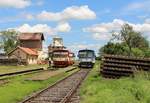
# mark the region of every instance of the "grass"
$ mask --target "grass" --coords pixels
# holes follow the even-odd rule
[[[64,77],[76,71],[75,69],[74,71],[68,72],[70,73],[65,73],[63,72],[57,75],[52,77],[47,80],[39,81],[27,81],[26,79],[31,76],[35,74],[34,73],[32,74],[17,76],[9,79],[10,83],[9,83],[5,85],[0,86],[0,103],[17,103],[27,96],[33,93],[34,92],[46,87],[51,84]]]
[[[0,74],[10,73],[13,72],[27,70],[36,69],[42,67],[47,67],[47,65],[35,65],[21,66],[9,66],[1,65],[0,68]]]
[[[29,77],[29,80],[45,80],[49,78],[59,74],[63,72],[65,72],[71,69],[73,67],[69,67],[65,68],[60,68],[56,70],[52,71],[44,71],[41,73],[42,72],[36,73],[37,74],[31,77]]]
[[[127,78],[115,79],[106,79],[102,78],[99,74],[99,66],[98,62],[95,66],[95,67],[91,72],[83,84],[81,88],[80,94],[81,96],[81,103],[150,103],[150,79],[148,75],[145,75],[145,73],[137,73],[135,77],[136,78],[125,77]]]

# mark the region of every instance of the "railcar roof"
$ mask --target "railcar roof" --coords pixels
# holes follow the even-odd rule
[[[86,49],[82,49],[84,50],[79,50],[79,52],[85,51],[89,51],[94,52],[94,50]]]
[[[70,52],[67,50],[55,50],[52,52]]]

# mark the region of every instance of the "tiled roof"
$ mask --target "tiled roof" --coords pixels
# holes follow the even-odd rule
[[[21,33],[18,38],[20,40],[44,40],[44,36],[43,33]]]
[[[38,55],[37,51],[29,48],[21,47],[18,46],[18,48],[20,48],[22,50],[26,53],[30,55],[33,55],[38,56]]]

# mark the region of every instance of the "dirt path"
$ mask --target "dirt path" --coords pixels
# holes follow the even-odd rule
[[[27,78],[27,80],[38,81],[46,80],[50,78],[51,77],[52,77],[61,73],[69,70],[75,67],[68,67],[66,68],[61,68],[57,70],[53,71],[52,70],[48,70],[41,72],[37,73],[31,77],[29,78]]]

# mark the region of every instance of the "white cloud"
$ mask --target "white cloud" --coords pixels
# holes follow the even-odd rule
[[[55,13],[44,11],[41,12],[41,13],[37,15],[37,17],[39,20],[52,21],[58,21],[62,19],[60,18],[62,18],[60,13]]]
[[[66,8],[63,12],[64,18],[69,19],[94,19],[96,16],[95,12],[89,9],[87,5],[85,6],[79,6],[81,7],[74,6]]]
[[[92,39],[99,40],[109,40],[111,37],[111,35],[106,35],[109,33],[102,33],[104,34],[100,33],[93,33],[92,37],[94,38]]]
[[[0,0],[0,7],[7,7],[20,8],[24,8],[31,5],[31,1],[29,0]]]
[[[111,33],[113,30],[118,31],[119,31],[121,27],[125,22],[121,20],[117,19],[114,19],[113,22],[105,23],[97,24],[90,27],[84,28],[83,29],[84,32],[88,32],[92,33],[92,35],[93,39],[98,40],[109,40],[111,37]]]
[[[102,23],[94,25],[90,27],[84,28],[83,30],[84,32],[88,32],[92,33],[92,37],[96,40],[109,40],[111,37],[111,33],[112,31],[116,31],[116,32],[121,30],[121,26],[126,23],[127,23],[132,26],[135,31],[141,32],[147,36],[149,36],[150,32],[150,24],[147,22],[146,22],[142,24],[136,24],[125,21],[119,19],[115,19],[111,22],[107,23]]]
[[[22,32],[41,32],[51,35],[55,35],[56,31],[50,27],[46,24],[39,24],[32,26],[31,26],[28,24],[24,24],[21,26],[16,28],[17,31]]]
[[[83,31],[91,32],[98,33],[106,33],[111,32],[111,31],[120,29],[120,28],[125,22],[122,20],[118,19],[114,19],[113,22],[105,23],[97,24],[90,27],[84,28]]]
[[[88,49],[97,50],[102,46],[99,44],[92,44],[78,43],[74,43],[76,44],[69,45],[68,48],[73,51],[76,52],[82,49]]]
[[[51,27],[46,24],[38,24],[31,26],[28,24],[23,24],[23,25],[16,28],[15,29],[20,32],[41,32],[51,35],[57,35],[58,32],[69,32],[71,28],[71,26],[66,22],[64,23],[62,23],[58,24],[58,26],[54,28]]]
[[[57,13],[52,12],[42,11],[39,15],[38,13],[37,17],[39,20],[52,21],[64,21],[72,19],[84,20],[87,19],[95,19],[96,17],[96,16],[95,12],[90,9],[89,8],[86,4],[85,6],[79,6],[81,7],[75,6],[67,7],[67,8],[60,12],[55,12]]]
[[[70,27],[69,23],[65,22],[60,22],[56,28],[57,31],[60,32],[69,32],[71,29],[71,25]]]
[[[145,23],[146,23],[150,24],[150,18],[146,18],[148,19],[145,19]]]

